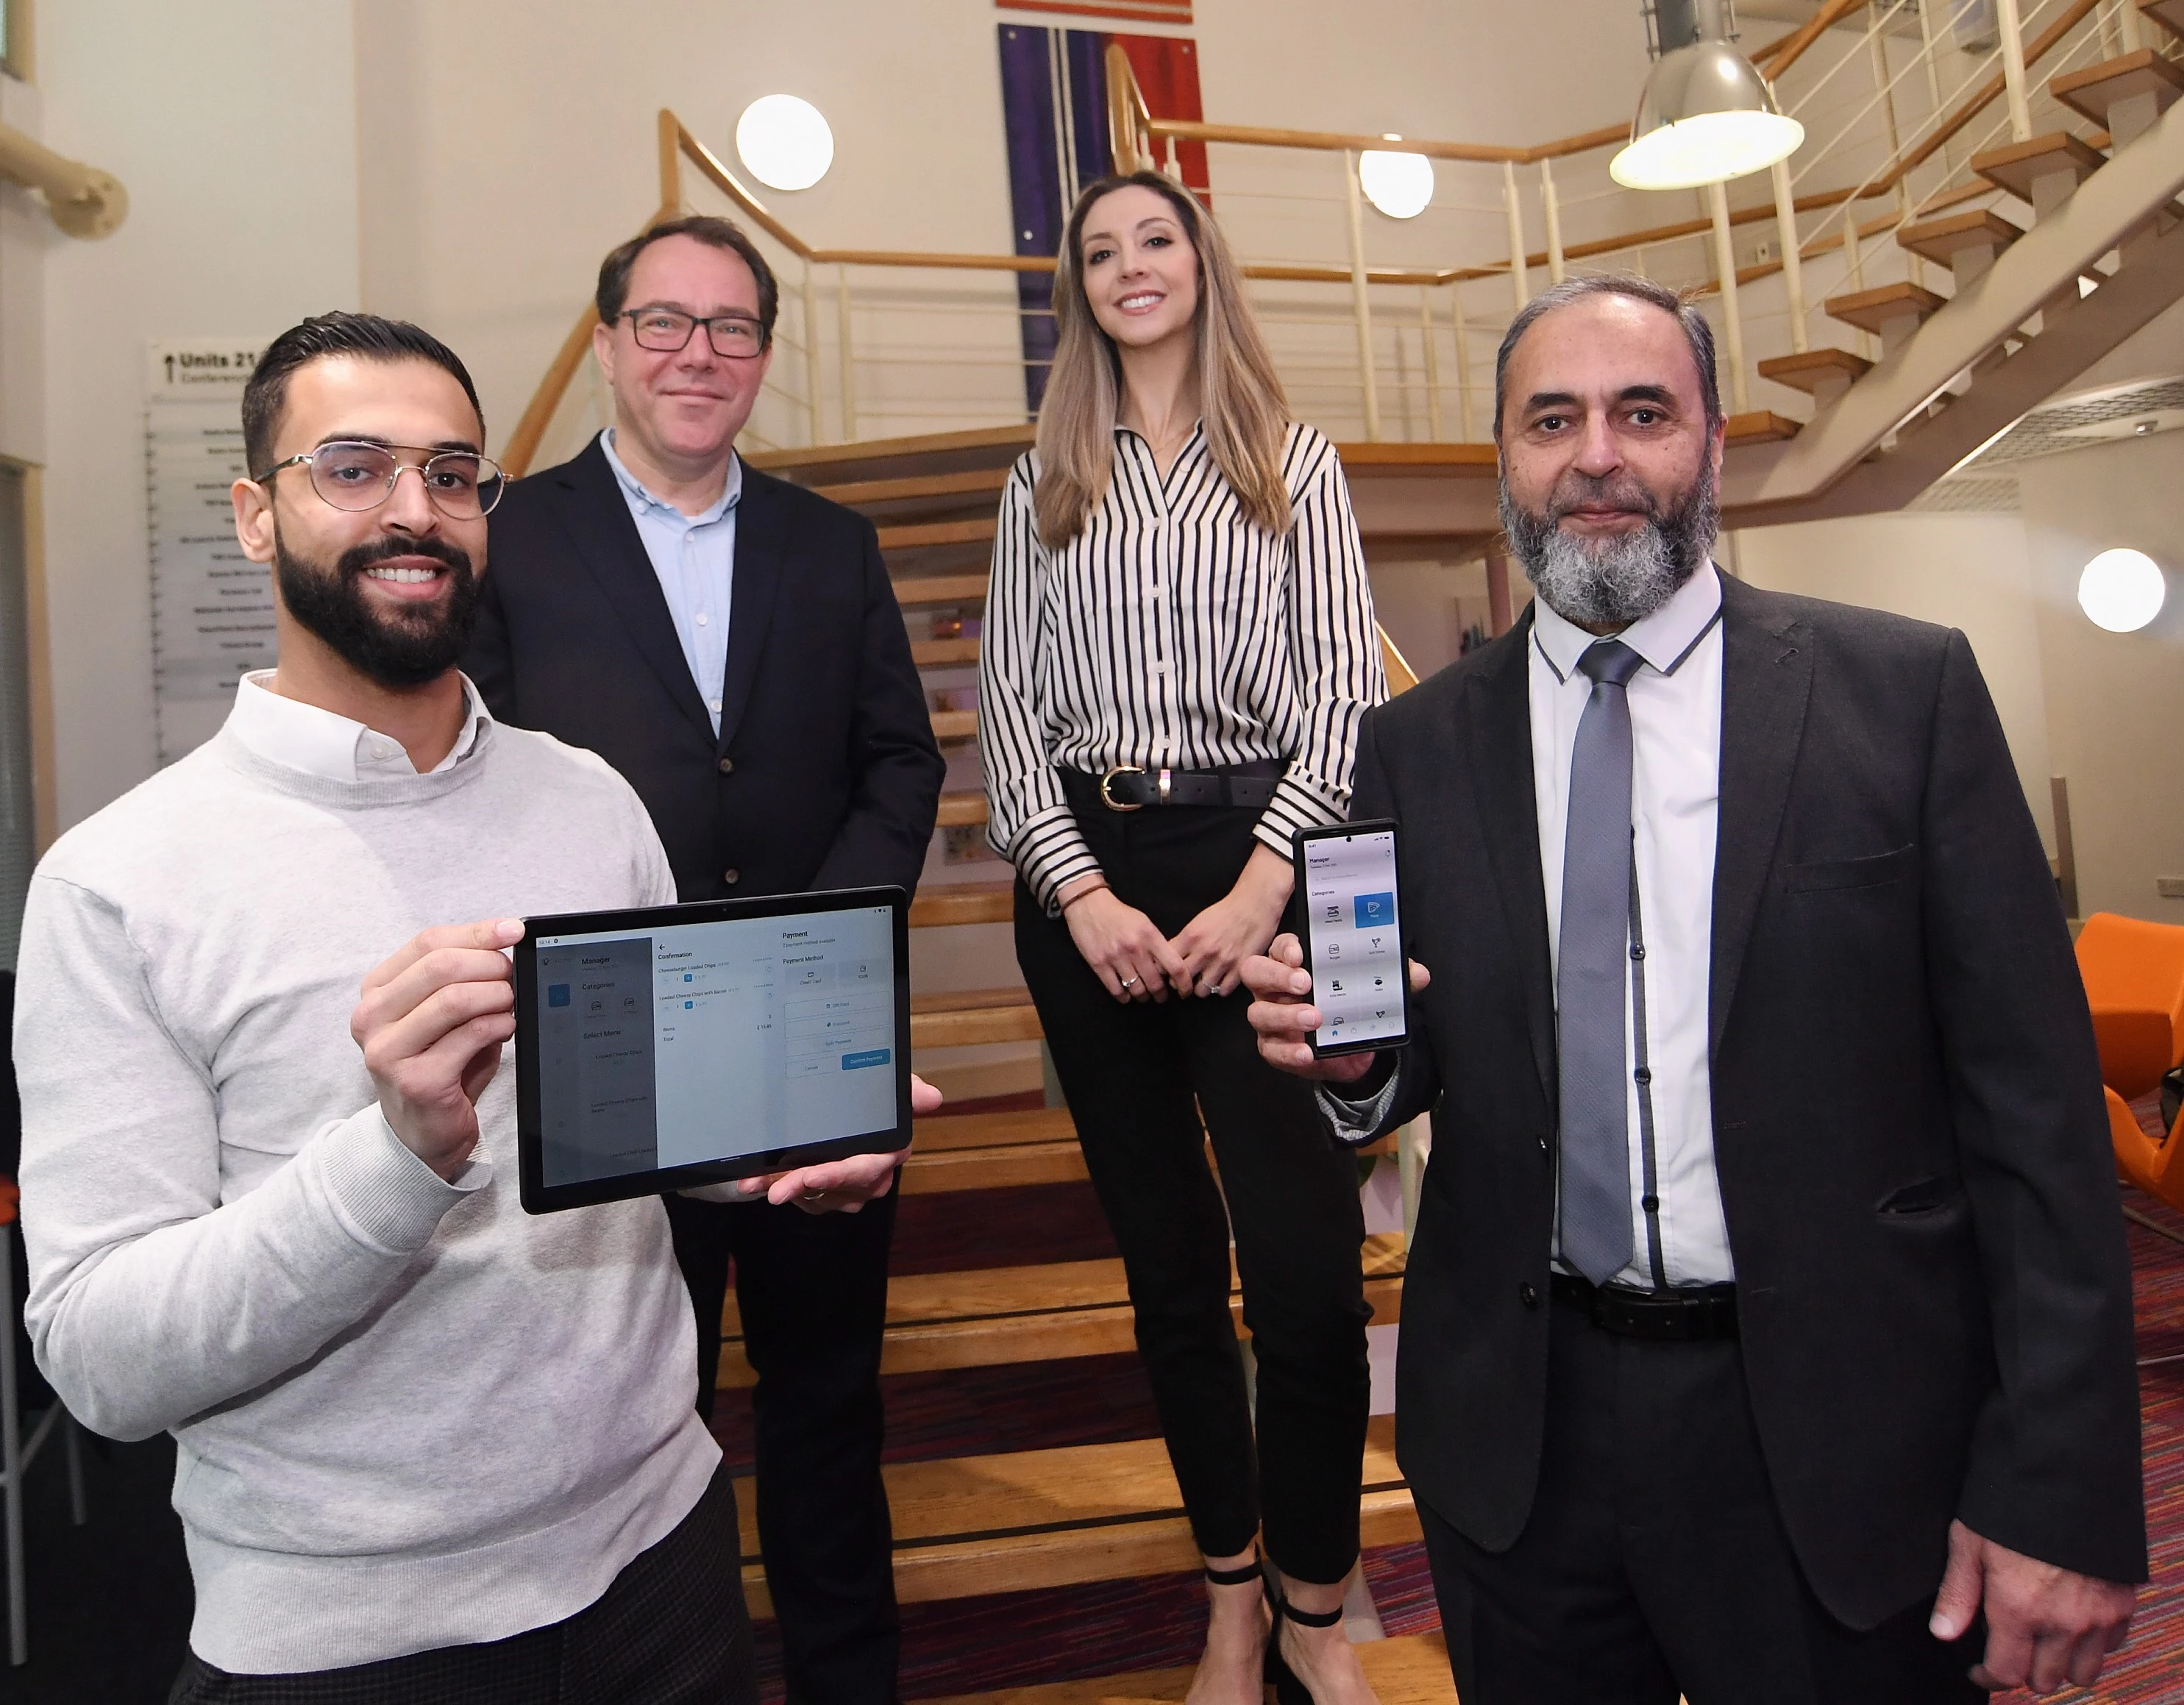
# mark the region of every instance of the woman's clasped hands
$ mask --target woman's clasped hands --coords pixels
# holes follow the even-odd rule
[[[1103,876],[1091,872],[1065,886],[1061,895],[1061,913],[1078,951],[1110,994],[1120,1000],[1165,1000],[1169,995],[1218,997],[1235,992],[1244,960],[1264,951],[1278,928],[1292,886],[1292,868],[1279,855],[1256,846],[1231,891],[1198,913],[1175,938],[1168,939],[1146,914],[1115,896]]]

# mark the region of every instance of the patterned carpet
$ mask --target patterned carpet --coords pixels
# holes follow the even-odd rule
[[[902,1692],[908,1700],[1187,1663],[1195,1657],[1204,1626],[1203,1591],[1195,1576],[1174,1575],[905,1607]],[[2135,1277],[2153,1580],[2142,1595],[2131,1641],[2095,1689],[2048,1696],[2076,1705],[2175,1705],[2184,1699],[2184,1245],[2134,1223],[2127,1228]],[[888,1379],[889,1459],[901,1461],[1156,1435],[1149,1390],[1134,1355]],[[964,1252],[976,1249],[978,1266],[1087,1258],[1112,1252],[1088,1186],[927,1197],[904,1203],[896,1270],[931,1272],[971,1265]],[[1375,1602],[1390,1635],[1434,1631],[1439,1624],[1421,1546],[1399,1546],[1368,1552],[1364,1564]],[[748,1394],[723,1392],[714,1429],[733,1463],[749,1471]],[[782,1699],[778,1651],[769,1624],[760,1635],[766,1705]],[[2184,1238],[2184,1216],[2126,1189],[2123,1199],[2134,1209]],[[1999,1705],[2018,1705],[2031,1694],[1996,1695]]]

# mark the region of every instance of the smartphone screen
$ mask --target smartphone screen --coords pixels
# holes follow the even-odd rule
[[[1301,833],[1295,840],[1298,888],[1303,897],[1305,963],[1313,979],[1312,1000],[1323,1021],[1312,1039],[1315,1052],[1323,1055],[1400,1045],[1407,1039],[1407,977],[1397,896],[1396,830],[1391,821]]]

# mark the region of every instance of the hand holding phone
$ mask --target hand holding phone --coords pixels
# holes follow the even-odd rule
[[[1305,970],[1312,976],[1312,1003],[1319,1011],[1321,1025],[1307,1038],[1315,1058],[1401,1047],[1408,1039],[1407,982],[1398,895],[1396,822],[1384,818],[1300,832],[1292,839]]]

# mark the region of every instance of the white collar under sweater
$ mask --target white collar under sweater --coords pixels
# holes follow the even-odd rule
[[[270,762],[325,779],[347,783],[418,774],[404,747],[393,738],[335,712],[280,694],[274,688],[275,670],[243,674],[225,729],[250,751]],[[454,747],[430,774],[447,771],[470,756],[476,747],[480,727],[493,721],[473,683],[462,676],[465,716]]]

